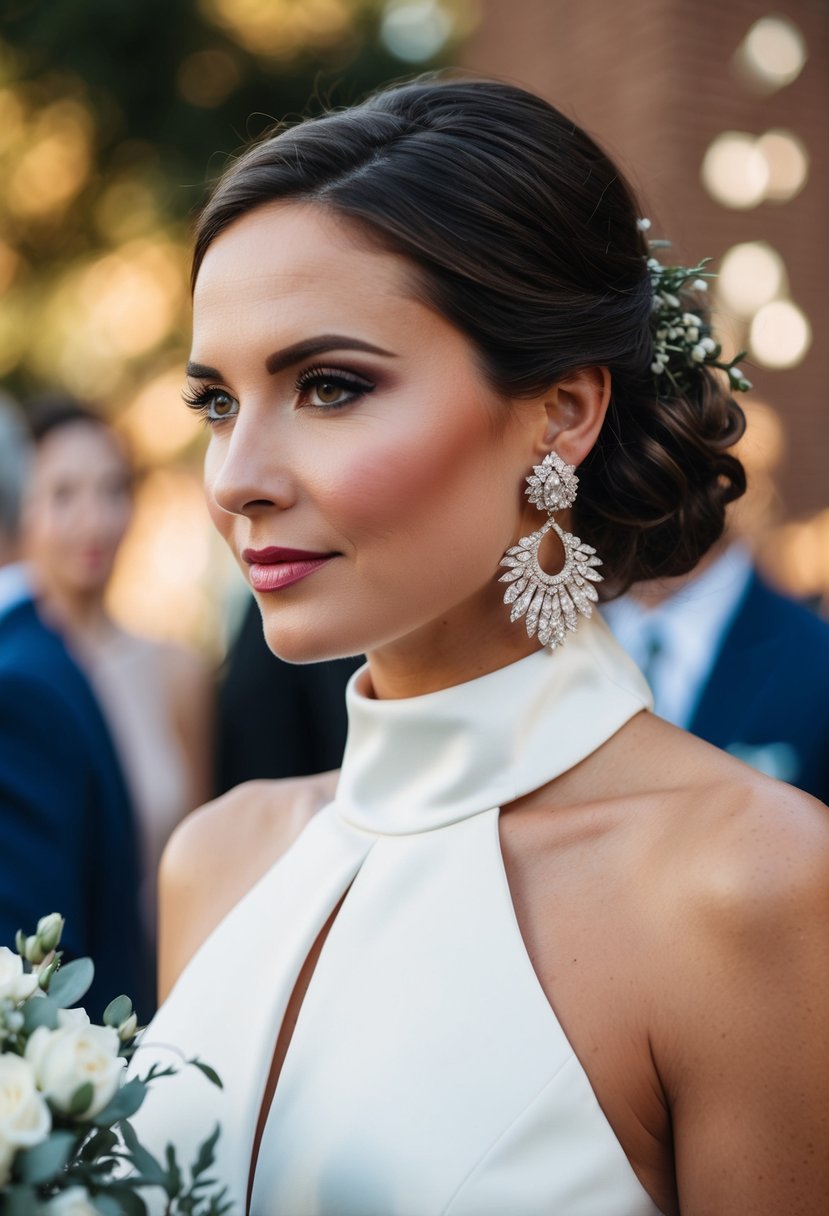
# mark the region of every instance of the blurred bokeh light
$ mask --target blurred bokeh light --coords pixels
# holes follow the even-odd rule
[[[741,74],[759,90],[771,92],[791,84],[802,71],[807,59],[807,47],[802,32],[792,20],[782,15],[773,14],[760,18],[751,26],[737,52],[737,66]]]

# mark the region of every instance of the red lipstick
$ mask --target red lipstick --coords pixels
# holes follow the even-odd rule
[[[247,548],[242,553],[243,560],[250,565],[250,581],[254,591],[267,592],[277,590],[297,582],[319,569],[332,558],[334,554],[271,546],[260,550]]]

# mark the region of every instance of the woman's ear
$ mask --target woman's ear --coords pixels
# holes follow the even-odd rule
[[[605,418],[610,399],[611,379],[608,368],[599,366],[590,366],[572,372],[552,386],[544,396],[546,423],[539,441],[539,450],[543,455],[552,448],[569,464],[577,466],[583,461],[596,442]]]

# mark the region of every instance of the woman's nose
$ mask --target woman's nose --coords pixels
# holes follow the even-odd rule
[[[256,428],[245,426],[241,419],[236,422],[228,443],[212,444],[208,452],[205,465],[205,476],[207,492],[220,510],[233,515],[248,515],[272,508],[286,511],[296,500],[294,478],[286,468],[274,437],[265,436]]]

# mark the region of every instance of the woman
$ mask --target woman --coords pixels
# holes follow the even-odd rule
[[[720,351],[694,313],[675,359],[661,314],[686,305],[670,291],[656,301],[638,207],[616,169],[585,134],[541,100],[505,84],[434,81],[392,89],[353,109],[287,129],[246,153],[218,185],[197,226],[189,400],[212,428],[205,478],[211,515],[256,591],[270,648],[295,663],[366,651],[370,659],[348,688],[349,740],[340,777],[241,787],[183,826],[166,854],[162,899],[162,1009],[138,1058],[142,1070],[172,1043],[215,1064],[226,1086],[220,1095],[190,1070],[153,1093],[135,1122],[145,1142],[192,1151],[215,1115],[222,1123],[218,1168],[241,1212],[285,1214],[555,1216],[818,1212],[826,1199],[828,827],[823,807],[649,715],[649,691],[591,610],[599,570],[607,596],[638,580],[688,570],[721,532],[725,505],[743,489],[742,469],[726,450],[741,432],[741,413],[709,366]]]
[[[193,652],[128,632],[112,619],[105,605],[106,591],[121,542],[131,521],[133,505],[133,472],[123,442],[103,418],[76,403],[64,400],[45,403],[34,413],[32,425],[36,448],[25,514],[25,539],[42,612],[64,636],[93,683],[116,743],[136,812],[143,854],[142,905],[149,937],[155,937],[157,872],[161,854],[171,832],[184,816],[208,796],[212,687],[208,666]]]

